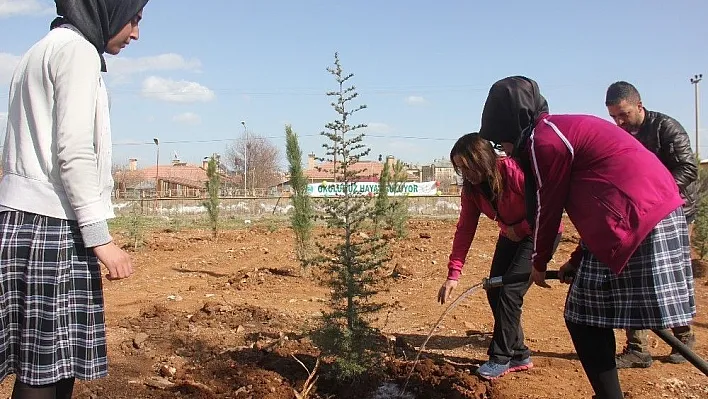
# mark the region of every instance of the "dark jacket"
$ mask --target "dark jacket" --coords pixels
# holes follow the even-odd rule
[[[678,187],[682,198],[685,202],[684,212],[688,220],[692,220],[695,215],[698,186],[697,182],[698,174],[698,169],[695,156],[691,149],[690,139],[686,131],[678,121],[662,113],[645,110],[645,119],[636,137],[647,149],[654,153],[669,170],[673,176]]]

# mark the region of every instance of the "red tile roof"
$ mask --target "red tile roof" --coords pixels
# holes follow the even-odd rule
[[[357,180],[364,181],[378,181],[380,175],[383,169],[384,165],[383,163],[370,161],[361,161],[351,166],[352,169],[361,172]],[[323,170],[318,170],[317,168],[305,170],[304,173],[308,179],[319,180],[331,179],[333,176],[333,162],[327,162],[315,165]]]
[[[176,183],[185,186],[197,188],[203,188],[208,179],[206,171],[200,166],[189,164],[169,164],[167,165],[159,165],[159,168],[155,165],[142,169],[131,171],[133,179],[143,181],[154,181],[157,173],[161,181]],[[237,176],[222,176],[222,181],[227,181],[234,184],[241,182],[241,178]]]

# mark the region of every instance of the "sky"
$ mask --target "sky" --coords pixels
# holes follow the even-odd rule
[[[646,107],[676,117],[689,133],[695,150],[694,86],[688,80],[696,74],[708,73],[708,1],[702,0],[639,0],[575,2],[564,0],[473,1],[373,0],[348,1],[302,0],[205,0],[200,2],[181,0],[152,0],[146,5],[138,39],[116,56],[107,56],[108,70],[105,76],[110,93],[115,163],[121,165],[136,157],[141,168],[156,163],[155,137],[160,141],[160,164],[174,158],[197,164],[213,153],[224,154],[233,141],[244,134],[243,120],[249,133],[266,137],[281,149],[284,166],[284,126],[290,123],[299,135],[303,155],[313,152],[322,157],[324,125],[337,117],[325,92],[336,89],[336,82],[325,69],[333,63],[335,51],[359,94],[358,101],[368,107],[355,115],[353,123],[367,123],[365,143],[371,148],[370,159],[390,155],[407,162],[424,164],[447,157],[454,142],[460,135],[478,130],[484,101],[492,83],[509,75],[525,75],[537,81],[553,113],[585,113],[609,119],[604,102],[605,88],[614,81],[626,80],[638,87]],[[42,0],[0,0],[0,93],[0,134],[5,134],[8,84],[18,58],[45,34],[55,14],[54,2]],[[699,141],[702,158],[708,158],[708,129],[702,127]],[[701,105],[705,123],[708,128],[707,106]]]

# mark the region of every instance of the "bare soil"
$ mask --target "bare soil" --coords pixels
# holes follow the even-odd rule
[[[292,399],[302,388],[308,374],[298,360],[312,370],[318,352],[305,333],[321,313],[329,293],[310,276],[302,273],[293,251],[293,233],[283,225],[257,223],[242,229],[221,232],[218,241],[211,240],[210,231],[193,229],[152,231],[146,238],[146,247],[134,253],[136,272],[130,279],[116,282],[104,281],[110,364],[110,377],[96,381],[76,383],[75,398],[183,398]],[[483,291],[470,296],[448,315],[428,344],[406,391],[418,398],[589,398],[592,392],[574,352],[561,315],[568,286],[551,281],[552,289],[531,288],[524,302],[523,325],[535,367],[529,371],[509,374],[498,380],[486,383],[473,373],[486,360],[493,320]],[[384,386],[399,388],[411,367],[413,357],[444,308],[435,302],[438,289],[446,278],[446,266],[456,220],[420,219],[409,222],[409,238],[392,241],[393,258],[382,277],[391,280],[388,291],[380,293],[378,299],[392,306],[374,322],[390,344],[380,367],[356,382],[340,383],[321,376],[309,398],[375,398],[386,398]],[[628,398],[708,398],[708,378],[689,364],[677,365],[664,362],[671,349],[652,335],[653,366],[647,369],[620,370],[622,385]],[[482,219],[456,296],[487,275],[498,232],[493,222]],[[695,284],[699,313],[695,321],[696,353],[708,358],[708,287],[703,276]],[[579,237],[566,219],[567,230],[550,268],[558,268],[568,257]],[[0,384],[0,397],[10,397],[13,377]],[[620,351],[624,342],[623,331],[617,331],[617,346]],[[328,369],[325,360],[320,370]]]

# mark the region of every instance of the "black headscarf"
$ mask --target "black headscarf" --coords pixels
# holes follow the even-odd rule
[[[55,0],[58,17],[51,23],[51,29],[67,23],[76,27],[97,50],[101,60],[101,70],[106,73],[106,65],[103,55],[108,41],[118,33],[146,5],[149,0]]]
[[[480,133],[481,137],[496,143],[508,142],[517,143],[525,130],[529,133],[538,117],[543,113],[548,113],[548,105],[546,100],[540,93],[537,83],[531,79],[521,76],[513,76],[497,81],[490,89],[483,111]]]
[[[528,223],[533,227],[535,223],[536,207],[537,209],[536,186],[530,162],[525,150],[527,142],[536,121],[541,114],[549,112],[547,101],[540,93],[537,83],[531,79],[521,76],[511,76],[498,81],[491,87],[483,110],[480,136],[495,143],[514,143],[513,158],[517,159],[525,174],[525,193]]]

